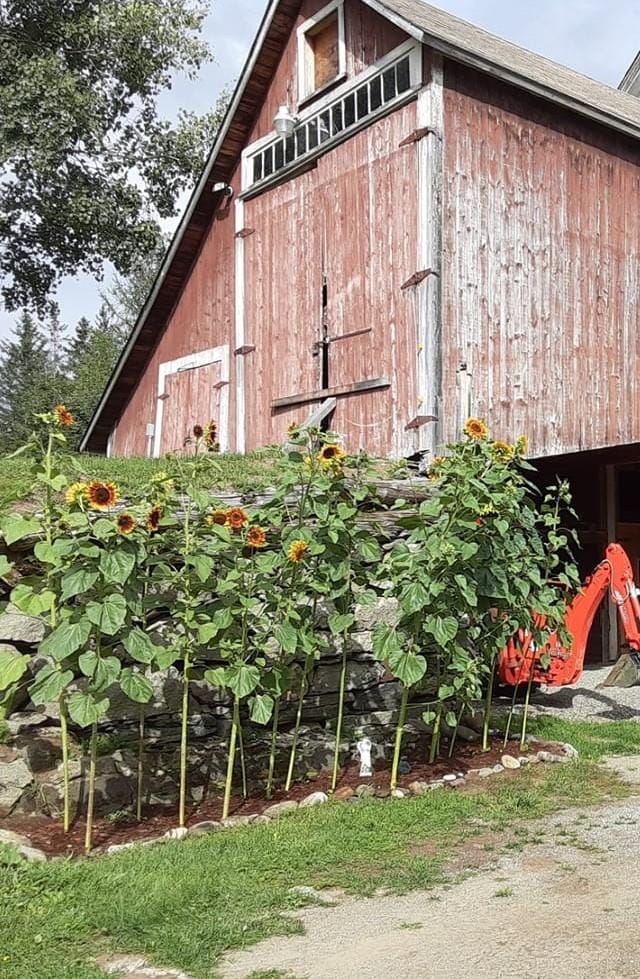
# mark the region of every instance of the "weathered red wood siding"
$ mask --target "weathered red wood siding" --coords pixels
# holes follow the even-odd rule
[[[234,284],[235,230],[233,205],[223,204],[214,220],[208,235],[169,322],[118,423],[112,450],[114,455],[138,456],[147,454],[146,424],[155,422],[158,387],[158,373],[160,364],[197,352],[226,344],[230,346],[230,382],[229,443],[232,447],[235,441],[234,418],[233,350],[234,346]],[[173,429],[186,432],[195,421],[203,422],[201,418],[171,418],[171,406],[167,403],[163,427],[168,424]],[[192,407],[194,412],[204,411],[208,406],[203,402]],[[232,180],[235,190],[239,189],[239,175]],[[215,405],[216,394],[212,391],[210,404]]]
[[[370,332],[330,344],[330,386],[338,386],[387,376],[390,388],[340,398],[331,425],[345,437],[350,450],[365,448],[374,453],[402,453],[410,442],[404,427],[414,413],[416,344],[415,311],[411,299],[400,287],[416,270],[417,153],[415,145],[398,145],[417,127],[414,102],[384,117],[319,158],[314,168],[246,202],[244,224],[253,233],[245,239],[245,343],[257,349],[246,356],[247,449],[282,439],[290,422],[303,422],[318,402],[271,413],[272,400],[318,390],[321,386],[321,359],[312,355],[313,346],[322,336],[322,276],[326,272],[328,292],[327,324],[331,337],[365,329]],[[348,77],[352,77],[408,39],[404,33],[357,0],[345,0],[345,32]],[[296,104],[297,95],[297,34],[293,32],[252,132],[251,142],[272,131],[274,114],[282,103]],[[298,25],[325,5],[326,0],[303,0]]]
[[[471,412],[488,419],[496,436],[510,438],[522,432],[529,435],[533,454],[549,455],[640,440],[640,261],[640,149],[633,143],[480,74],[447,63],[445,77],[444,273],[443,290],[444,406],[445,435],[450,439],[466,410],[458,370],[464,362],[471,373]]]

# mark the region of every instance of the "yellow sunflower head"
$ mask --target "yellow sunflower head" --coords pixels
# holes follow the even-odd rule
[[[89,487],[87,483],[81,482],[77,482],[70,485],[65,492],[65,501],[70,506],[75,506],[87,501]]]
[[[317,454],[318,460],[323,469],[333,471],[334,475],[342,472],[346,454],[340,445],[332,443],[328,443],[323,446]]]
[[[442,475],[441,470],[446,457],[443,456],[435,456],[431,462],[427,473],[429,480],[436,480]]]
[[[260,549],[265,547],[267,542],[265,530],[259,526],[255,526],[250,528],[247,534],[246,542],[249,547],[256,549]]]
[[[211,526],[215,525],[224,526],[227,522],[228,511],[225,509],[217,509],[206,516],[206,522]]]
[[[491,445],[490,449],[492,458],[497,462],[508,462],[513,458],[515,451],[515,447],[509,443],[502,441],[494,441]]]
[[[159,505],[154,505],[147,515],[146,526],[149,533],[154,533],[158,531],[163,511]]]
[[[476,440],[485,440],[488,435],[488,428],[485,422],[480,419],[474,418],[469,418],[464,426],[464,433],[469,437]]]
[[[248,524],[248,516],[242,507],[232,507],[227,511],[225,520],[226,524],[234,530],[241,530]]]
[[[131,514],[125,513],[118,514],[117,525],[118,532],[124,535],[129,535],[136,529],[136,521]]]
[[[292,541],[287,553],[290,560],[294,563],[299,563],[305,556],[309,548],[308,542],[301,539]]]
[[[92,509],[99,510],[107,510],[114,506],[119,500],[119,490],[113,482],[106,483],[98,480],[94,480],[89,484],[87,492],[89,505]]]
[[[60,404],[54,407],[54,413],[56,424],[62,427],[70,427],[74,425],[75,421],[73,414],[68,410],[64,404]]]
[[[529,438],[525,435],[520,435],[516,441],[515,446],[515,450],[518,455],[526,455],[529,445]]]

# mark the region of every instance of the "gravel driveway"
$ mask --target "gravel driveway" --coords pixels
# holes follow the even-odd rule
[[[529,828],[541,840],[510,856],[501,856],[459,884],[433,892],[362,899],[344,899],[335,907],[312,907],[296,913],[304,925],[305,935],[271,939],[227,958],[220,973],[226,979],[241,979],[270,970],[299,979],[518,979],[634,979],[640,978],[640,937],[636,908],[640,885],[640,797],[596,809],[563,812]],[[611,760],[610,765],[629,775],[629,780],[640,779],[640,759]]]

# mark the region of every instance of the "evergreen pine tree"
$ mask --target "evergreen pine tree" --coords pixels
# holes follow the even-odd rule
[[[0,451],[12,451],[26,440],[33,428],[33,413],[50,410],[55,401],[55,381],[51,368],[46,341],[34,319],[26,312],[17,323],[11,337],[0,342]]]

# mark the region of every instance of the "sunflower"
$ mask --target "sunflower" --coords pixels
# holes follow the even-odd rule
[[[248,524],[248,517],[245,511],[240,507],[232,507],[227,511],[225,521],[227,526],[228,526],[235,530],[241,530]]]
[[[297,563],[301,561],[304,557],[309,548],[308,542],[299,539],[293,541],[288,550],[288,557],[292,562]]]
[[[98,480],[95,480],[88,485],[87,493],[90,507],[96,510],[107,510],[115,505],[119,498],[119,492],[116,486],[113,482],[105,483]]]
[[[325,444],[318,453],[318,458],[321,463],[328,464],[338,463],[343,461],[345,457],[345,453],[341,446],[334,444]]]
[[[431,462],[427,474],[429,479],[432,480],[438,479],[440,476],[440,470],[445,460],[445,456],[435,456]]]
[[[299,430],[299,424],[294,422],[289,425],[287,429],[287,433],[289,437],[293,436],[297,434]]]
[[[160,521],[163,512],[161,507],[157,504],[152,507],[147,516],[146,527],[149,533],[155,533],[159,528]]]
[[[77,482],[70,485],[65,492],[65,497],[66,503],[70,506],[77,505],[81,502],[86,502],[88,498],[88,484],[81,482]]]
[[[117,519],[117,526],[118,532],[124,535],[130,535],[135,529],[137,524],[135,519],[129,513],[121,513]]]
[[[255,549],[260,549],[265,547],[267,542],[265,530],[259,526],[255,526],[250,528],[247,534],[246,541],[247,545]]]
[[[75,421],[73,414],[68,410],[64,404],[60,404],[54,407],[55,420],[57,424],[63,427],[70,427],[74,425]]]
[[[464,433],[471,438],[477,440],[485,440],[488,435],[488,428],[485,422],[476,418],[469,418],[464,426]]]
[[[215,450],[217,443],[217,426],[214,420],[210,420],[204,430],[203,439],[208,449]]]
[[[227,522],[228,511],[224,509],[216,509],[206,517],[206,521],[210,526],[217,525],[222,526],[226,524]]]
[[[515,450],[518,455],[526,455],[529,445],[529,438],[525,435],[520,435],[516,441],[515,446]]]
[[[198,439],[202,437],[204,432],[202,426],[198,425],[194,425],[192,431],[194,437]]]
[[[495,462],[508,462],[513,458],[515,451],[514,446],[504,441],[495,441],[491,444],[490,451]]]

